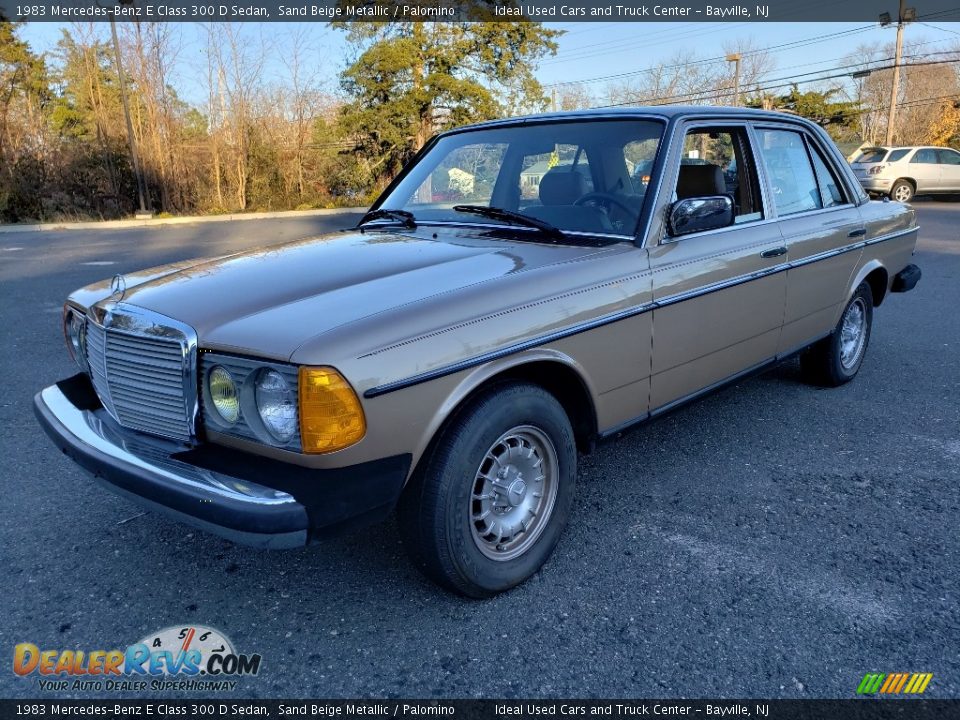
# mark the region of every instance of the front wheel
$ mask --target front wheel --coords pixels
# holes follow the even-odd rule
[[[872,326],[873,300],[871,288],[866,281],[859,285],[845,308],[837,325],[831,335],[816,343],[801,354],[801,368],[806,379],[815,384],[836,387],[852,380],[860,369],[869,342]]]
[[[488,597],[522,583],[542,566],[557,544],[570,511],[576,472],[576,448],[571,424],[560,402],[540,387],[524,383],[511,383],[490,389],[457,414],[439,438],[430,457],[424,459],[401,498],[398,513],[404,543],[415,565],[440,585],[470,597]]]

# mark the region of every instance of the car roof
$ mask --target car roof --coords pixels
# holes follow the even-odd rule
[[[478,123],[455,129],[455,131],[515,124],[556,120],[590,119],[647,116],[655,116],[667,119],[689,116],[706,117],[762,119],[782,121],[786,120],[811,125],[811,122],[794,114],[776,111],[726,106],[688,105],[668,105],[646,106],[639,105],[609,108],[601,108],[543,113],[492,120]]]

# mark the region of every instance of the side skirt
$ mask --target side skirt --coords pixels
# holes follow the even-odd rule
[[[832,331],[811,339],[798,347],[768,359],[692,393],[672,401],[649,412],[602,432],[597,435],[595,445],[599,445],[620,437],[626,432],[631,430],[648,421],[653,420],[703,397],[735,384],[743,380],[763,373],[799,355],[803,350],[826,337],[830,336]]]

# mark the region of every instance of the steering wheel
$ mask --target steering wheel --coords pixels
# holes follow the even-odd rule
[[[638,220],[639,214],[635,208],[630,207],[625,201],[615,194],[605,192],[593,191],[585,194],[574,202],[574,206],[588,206],[590,205],[599,206],[605,209],[609,209],[614,206],[623,212],[630,219],[634,221]]]

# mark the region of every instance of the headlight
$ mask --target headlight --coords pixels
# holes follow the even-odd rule
[[[218,365],[212,368],[208,375],[208,385],[210,397],[215,410],[223,421],[229,425],[235,424],[240,416],[240,400],[237,386],[230,372],[223,367]]]
[[[264,369],[258,375],[255,388],[255,401],[261,419],[268,432],[279,441],[285,443],[293,437],[297,427],[297,417],[296,398],[294,393],[281,374],[274,370]]]
[[[87,370],[86,349],[86,320],[84,315],[76,308],[65,306],[63,319],[64,325],[64,333],[69,352],[72,358],[83,370]]]
[[[349,383],[334,369],[329,367],[301,367],[299,371],[299,401],[302,450],[307,453],[325,453],[342,449],[358,442],[366,434],[365,419],[360,402]]]

